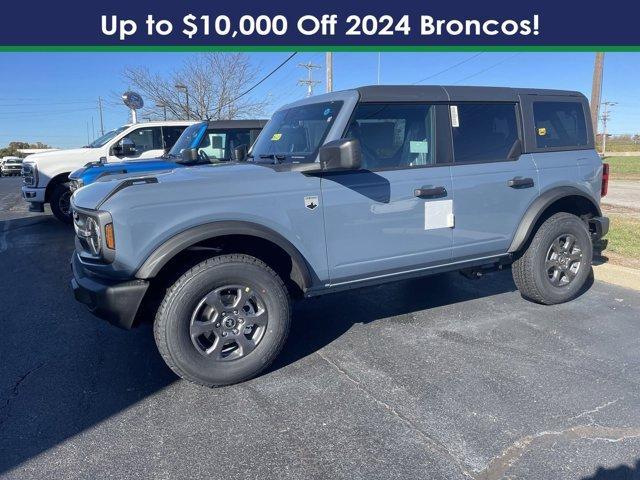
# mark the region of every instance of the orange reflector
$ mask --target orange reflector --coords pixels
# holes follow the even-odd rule
[[[110,249],[114,250],[115,248],[115,238],[114,234],[113,225],[114,224],[110,223],[106,225],[105,226],[105,236],[106,246]]]

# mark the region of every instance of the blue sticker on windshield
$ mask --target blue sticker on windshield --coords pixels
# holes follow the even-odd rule
[[[326,108],[323,113],[324,116],[330,115],[332,112],[333,111],[329,108]]]

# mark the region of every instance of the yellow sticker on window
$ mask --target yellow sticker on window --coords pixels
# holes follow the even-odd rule
[[[542,127],[540,128],[538,128],[538,135],[541,136],[545,136],[547,132],[546,128]]]
[[[276,133],[271,137],[271,141],[277,141],[281,139],[282,135],[281,133]]]

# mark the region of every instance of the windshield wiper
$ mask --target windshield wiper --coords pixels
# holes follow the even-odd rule
[[[262,154],[258,156],[260,157],[258,158],[265,159],[272,159],[276,161],[276,163],[279,163],[286,158],[286,155],[282,154]]]

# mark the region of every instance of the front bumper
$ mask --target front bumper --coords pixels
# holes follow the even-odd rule
[[[142,300],[149,286],[149,282],[142,280],[133,280],[122,282],[115,281],[91,275],[84,267],[74,251],[71,263],[74,277],[71,281],[71,286],[76,300],[86,305],[93,314],[121,328],[131,329]]]
[[[39,203],[45,203],[45,196],[46,188],[37,188],[33,187],[23,186],[21,189],[23,198],[28,202]]]

